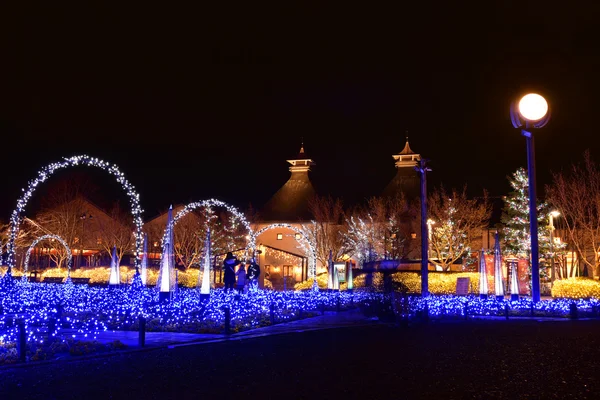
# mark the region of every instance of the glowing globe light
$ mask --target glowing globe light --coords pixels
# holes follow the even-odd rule
[[[522,97],[518,105],[519,112],[521,116],[528,120],[533,121],[537,121],[543,118],[547,114],[548,110],[548,104],[545,99],[540,94],[531,93]]]

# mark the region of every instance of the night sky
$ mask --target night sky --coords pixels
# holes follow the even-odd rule
[[[535,135],[539,192],[551,181],[551,173],[581,159],[586,148],[600,163],[600,143],[596,121],[599,102],[600,53],[598,49],[598,5],[578,3],[579,9],[563,1],[554,6],[548,1],[507,6],[475,8],[444,2],[384,9],[363,2],[355,9],[348,3],[327,10],[320,1],[296,7],[233,4],[183,6],[164,3],[136,7],[81,4],[62,6],[52,3],[6,14],[0,95],[0,126],[3,175],[0,202],[0,220],[7,220],[22,188],[41,166],[65,156],[89,154],[118,164],[138,190],[148,218],[174,204],[215,197],[245,209],[250,204],[259,208],[290,177],[286,160],[296,156],[303,138],[306,152],[317,164],[310,175],[318,193],[342,198],[349,205],[380,193],[395,174],[393,156],[403,148],[407,130],[412,149],[430,160],[429,187],[461,188],[466,183],[471,196],[478,196],[485,187],[493,197],[508,193],[507,176],[526,163],[525,140],[509,121],[509,102],[530,89],[546,96],[553,111],[550,123]],[[100,192],[109,199],[120,197],[119,187],[99,180]]]

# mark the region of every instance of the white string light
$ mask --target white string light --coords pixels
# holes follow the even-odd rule
[[[135,257],[135,265],[138,269],[143,240],[142,227],[143,227],[142,216],[142,210],[139,204],[139,195],[135,190],[134,186],[130,184],[118,167],[105,161],[85,155],[72,156],[74,157],[65,158],[60,162],[55,162],[48,165],[40,170],[37,177],[29,182],[26,189],[22,189],[23,195],[18,199],[16,208],[12,212],[10,221],[11,225],[7,247],[7,255],[8,275],[15,264],[15,243],[19,227],[20,220],[20,216],[38,186],[44,182],[58,170],[81,165],[100,168],[114,176],[124,189],[130,201],[132,215],[136,226],[135,238],[136,242]]]
[[[72,255],[72,251],[64,240],[59,236],[52,234],[48,234],[40,237],[35,240],[27,250],[24,265],[24,276],[27,274],[30,258],[31,253],[35,247],[38,243],[44,240],[49,240],[54,239],[61,243],[65,249],[67,253],[67,267],[69,271],[71,267]]]
[[[240,212],[237,208],[217,199],[209,199],[197,202],[193,202],[186,205],[183,209],[179,211],[173,219],[171,227],[173,229],[178,220],[182,218],[189,213],[198,208],[206,207],[209,208],[213,206],[225,208],[228,212],[235,216],[242,224],[251,235],[252,229],[250,224],[247,220],[244,214]],[[168,228],[167,226],[163,235],[163,243],[165,243],[166,236]]]

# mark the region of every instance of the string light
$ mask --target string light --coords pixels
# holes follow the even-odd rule
[[[137,269],[139,264],[143,238],[142,229],[143,225],[142,218],[142,210],[139,203],[139,195],[118,167],[105,161],[85,155],[79,155],[67,158],[63,158],[63,161],[51,163],[40,170],[37,177],[28,182],[27,188],[22,189],[22,196],[18,199],[16,208],[11,213],[9,239],[7,245],[7,259],[8,269],[6,274],[10,275],[12,267],[15,267],[15,243],[18,232],[20,220],[20,215],[24,210],[28,202],[39,185],[44,182],[58,170],[82,165],[99,168],[107,172],[115,177],[117,182],[120,183],[130,200],[131,210],[136,230],[135,234],[136,245],[134,262]]]
[[[64,240],[60,236],[52,234],[48,234],[40,237],[35,240],[27,250],[24,265],[24,270],[23,279],[27,280],[26,276],[28,269],[30,257],[32,251],[38,243],[44,240],[57,240],[65,248],[67,255],[67,260],[66,264],[69,271],[70,271],[72,258],[72,251]]]

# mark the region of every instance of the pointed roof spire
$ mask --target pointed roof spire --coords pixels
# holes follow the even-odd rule
[[[305,154],[303,142],[303,137],[301,137],[301,147],[298,156],[299,159],[303,159],[305,156]]]
[[[395,165],[397,168],[402,167],[408,167],[413,168],[416,160],[417,162],[420,158],[420,155],[416,153],[410,148],[408,138],[408,131],[406,131],[406,142],[403,150],[399,153],[392,156],[396,161]]]
[[[408,135],[408,131],[406,131],[406,141],[404,149],[398,154],[417,154],[413,152],[409,145]]]
[[[296,159],[287,160],[292,166],[289,168],[291,172],[300,171],[310,171],[310,166],[316,165],[313,160],[308,157],[305,153],[303,139],[301,136],[301,146],[300,151]]]

